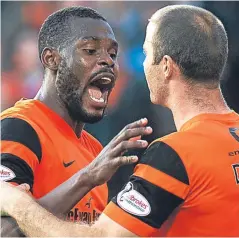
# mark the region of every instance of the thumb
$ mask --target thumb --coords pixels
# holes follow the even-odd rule
[[[122,156],[117,158],[116,157],[115,163],[119,166],[120,166],[136,163],[138,161],[138,157],[136,156]]]
[[[16,187],[19,188],[21,190],[28,192],[30,189],[30,185],[25,183],[24,184],[20,184],[20,185]]]

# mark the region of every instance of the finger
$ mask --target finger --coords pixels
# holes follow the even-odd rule
[[[142,136],[135,136],[137,137],[133,137],[128,140],[132,141],[141,140]]]
[[[135,141],[124,141],[118,144],[112,151],[112,156],[115,157],[119,156],[126,151],[130,149],[134,149],[139,148],[137,149],[146,148],[148,146],[148,142],[144,140],[139,140]]]
[[[134,128],[146,126],[148,122],[147,118],[143,118],[141,119],[136,121],[125,126],[112,140],[113,141],[117,139],[120,134],[121,134],[128,129],[132,129]]]
[[[148,135],[152,133],[152,128],[148,126],[149,127],[140,127],[138,128],[128,129],[121,133],[118,137],[114,142],[114,146],[115,146],[119,143],[123,141],[128,140],[131,138],[137,137],[139,136]]]
[[[125,126],[122,131],[124,130],[131,129],[139,127],[146,126],[148,122],[148,119],[146,118],[141,118],[141,119],[131,123]]]
[[[25,183],[24,184],[20,184],[20,185],[16,187],[19,188],[21,190],[28,192],[30,189],[30,185],[29,185]]]
[[[133,164],[137,162],[138,161],[138,157],[136,156],[122,156],[118,157],[111,162],[115,164],[115,166],[119,167],[125,165]]]

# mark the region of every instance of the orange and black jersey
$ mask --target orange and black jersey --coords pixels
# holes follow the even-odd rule
[[[239,122],[239,116],[234,112],[222,115],[220,114],[202,114],[185,123],[179,132],[174,133],[154,141],[145,152],[142,156],[134,172],[129,181],[119,194],[111,201],[104,211],[105,214],[125,228],[137,235],[142,236],[239,236]]]
[[[89,134],[83,130],[80,138],[77,137],[71,127],[57,114],[41,102],[36,100],[21,100],[13,107],[4,111],[1,115],[1,179],[16,184],[27,183],[30,185],[33,196],[38,199],[42,197],[51,191],[87,165],[98,155],[102,148],[99,142]],[[103,210],[107,203],[108,195],[107,184],[95,188],[88,193],[68,214],[70,220],[79,220],[87,222],[91,222],[97,219],[99,215]]]

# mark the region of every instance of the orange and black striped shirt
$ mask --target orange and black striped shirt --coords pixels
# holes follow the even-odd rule
[[[233,112],[226,114],[202,114],[195,117],[184,124],[180,131],[164,137],[153,142],[145,152],[142,157],[129,181],[124,188],[110,203],[106,208],[104,212],[110,218],[138,236],[212,236],[234,236],[239,237],[239,115]]]
[[[77,137],[71,127],[57,114],[44,104],[37,100],[21,100],[13,107],[4,111],[1,115],[1,179],[15,184],[27,183],[30,185],[33,196],[37,199],[41,198],[68,179],[77,172],[89,164],[99,153],[102,149],[101,144],[92,136],[83,130],[80,138]],[[107,184],[93,188],[69,213],[67,217],[71,220],[79,220],[90,223],[96,220],[107,204],[108,196]]]

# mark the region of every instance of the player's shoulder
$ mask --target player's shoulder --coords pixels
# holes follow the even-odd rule
[[[158,140],[170,143],[170,142],[174,143],[172,142],[180,143],[180,142],[183,138],[184,140],[186,139],[190,139],[193,134],[191,131],[176,131],[178,132],[174,132],[159,138],[154,141],[158,141]]]
[[[139,174],[139,171],[147,171],[149,172],[144,174],[146,181],[149,173],[154,173],[155,170],[155,175],[160,176],[158,171],[162,172],[186,184],[189,184],[189,179],[187,169],[187,162],[185,163],[186,154],[182,153],[178,149],[178,147],[173,146],[173,144],[169,142],[172,140],[177,140],[178,135],[173,133],[173,134],[156,140],[150,144],[148,148],[144,152],[140,158],[139,163],[137,166],[135,171],[136,175]]]
[[[34,102],[34,100],[21,100],[17,102],[15,102],[17,103],[13,106],[1,112],[1,120],[8,118],[16,118],[21,119],[29,123],[30,124],[32,124],[34,116],[35,118],[37,113],[37,108]]]
[[[152,142],[144,153],[141,159],[140,163],[148,164],[148,165],[159,168],[158,167],[166,169],[171,168],[169,167],[174,168],[175,165],[180,166],[185,169],[184,166],[188,167],[187,166],[188,158],[188,154],[190,154],[190,150],[192,150],[192,147],[189,142],[192,141],[192,136],[190,132],[175,132],[170,134],[163,137],[157,139]]]
[[[172,133],[160,138],[158,138],[151,143],[150,146],[154,145],[155,143],[158,144],[166,144],[176,151],[181,150],[179,151],[184,151],[188,149],[190,149],[189,142],[193,140],[191,139],[195,139],[195,133],[194,133],[190,131],[179,131],[181,132],[176,132]]]
[[[42,151],[40,139],[37,127],[31,119],[27,114],[27,108],[22,105],[18,105],[16,102],[15,106],[6,110],[1,113],[1,131],[2,151],[7,157],[9,153],[12,154],[23,155],[21,151],[24,151],[24,157],[26,157],[33,152],[37,157],[40,162],[42,155]]]
[[[38,145],[40,140],[39,137],[39,124],[38,126],[33,117],[37,117],[38,113],[34,103],[33,104],[31,100],[20,100],[12,107],[7,109],[1,113],[1,139],[4,140],[8,140],[18,142],[24,140],[23,144],[28,143],[32,143],[36,142]]]
[[[165,159],[167,164],[169,160],[175,161],[173,162],[180,160],[182,156],[184,155],[180,152],[183,151],[181,145],[183,145],[182,141],[184,136],[180,132],[176,132],[157,139],[152,142],[145,151],[142,157],[142,158],[141,162],[146,163],[154,161],[153,163],[158,163],[157,161],[161,160],[160,164],[165,157]]]

